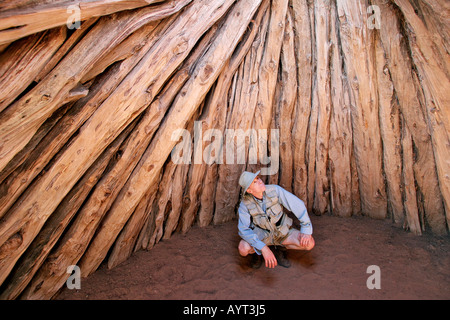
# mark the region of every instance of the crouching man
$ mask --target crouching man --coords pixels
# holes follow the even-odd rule
[[[254,173],[243,171],[239,181],[243,193],[238,210],[239,216],[238,228],[241,239],[238,249],[241,256],[252,255],[251,264],[252,268],[259,268],[262,263],[261,254],[264,259],[266,267],[273,268],[278,265],[289,268],[290,264],[286,257],[285,249],[302,250],[311,250],[315,244],[312,234],[313,228],[304,203],[296,196],[277,185],[265,185],[258,176],[260,172]],[[284,213],[281,205],[293,213],[300,220],[301,230],[292,227],[292,219]],[[273,250],[268,246],[272,246]]]

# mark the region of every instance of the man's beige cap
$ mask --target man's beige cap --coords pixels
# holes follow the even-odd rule
[[[240,186],[241,186],[243,191],[241,192],[244,194],[255,178],[259,175],[260,171],[258,171],[255,173],[244,171],[241,175],[239,181]]]

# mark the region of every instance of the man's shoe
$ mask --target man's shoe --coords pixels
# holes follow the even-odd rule
[[[261,267],[263,258],[262,257],[262,256],[255,253],[253,254],[251,254],[250,267],[254,269],[259,269]]]
[[[288,268],[291,266],[291,262],[287,259],[286,250],[284,247],[275,247],[273,251],[275,256],[277,260],[278,265],[282,266],[283,267]]]

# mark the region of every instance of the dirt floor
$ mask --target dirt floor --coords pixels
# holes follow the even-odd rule
[[[450,299],[450,238],[426,235],[416,236],[407,232],[387,221],[372,220],[364,217],[342,218],[326,216],[312,216],[316,246],[311,252],[287,252],[292,265],[289,269],[278,266],[274,269],[268,269],[263,266],[256,271],[248,266],[249,259],[238,256],[237,246],[240,239],[237,233],[237,221],[218,226],[211,226],[204,228],[194,227],[186,235],[176,234],[169,240],[162,241],[151,250],[137,252],[127,261],[110,271],[103,264],[97,272],[86,279],[81,279],[81,290],[63,289],[56,298],[65,300],[80,299],[171,299],[179,300],[225,299],[242,300],[361,299]],[[368,289],[366,280],[373,275],[366,270],[373,264],[380,268],[380,289]]]

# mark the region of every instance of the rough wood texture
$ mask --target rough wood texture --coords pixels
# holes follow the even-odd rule
[[[449,138],[450,44],[450,7],[447,0],[371,0],[244,0],[112,1],[88,0],[75,2],[38,0],[34,1],[7,1],[0,4],[0,225],[0,299],[41,299],[54,297],[69,276],[67,266],[78,265],[84,277],[92,273],[104,262],[110,269],[124,261],[136,250],[149,250],[176,232],[188,232],[194,223],[203,226],[234,220],[240,195],[239,178],[242,171],[267,168],[269,161],[278,160],[279,167],[263,180],[279,184],[302,198],[311,213],[343,216],[362,215],[387,220],[415,234],[447,234],[450,217],[450,145]],[[81,24],[78,30],[67,30],[68,6],[75,3],[81,8]],[[187,163],[175,163],[171,151],[182,141]],[[237,136],[227,136],[228,130],[240,130],[246,138],[241,146]],[[172,140],[173,132],[185,128],[186,140]],[[279,149],[270,139],[273,129],[279,129]]]
[[[372,217],[381,219],[386,217],[387,211],[386,193],[382,171],[382,147],[378,113],[379,111],[376,82],[371,79],[376,73],[374,66],[374,44],[371,38],[371,32],[368,27],[366,14],[367,10],[365,2],[359,0],[354,5],[347,1],[337,1],[338,13],[340,19],[342,47],[351,90],[352,110],[352,120],[354,149],[360,185],[362,210]]]
[[[33,7],[28,7],[17,10],[12,9],[5,11],[0,14],[0,44],[8,43],[15,40],[40,31],[63,25],[71,21],[75,22],[79,18],[83,20],[93,17],[108,15],[119,11],[132,9],[146,6],[151,3],[160,2],[164,0],[131,0],[84,0],[72,2],[64,2],[52,4],[45,4],[41,6]],[[75,13],[78,8],[79,14]]]

